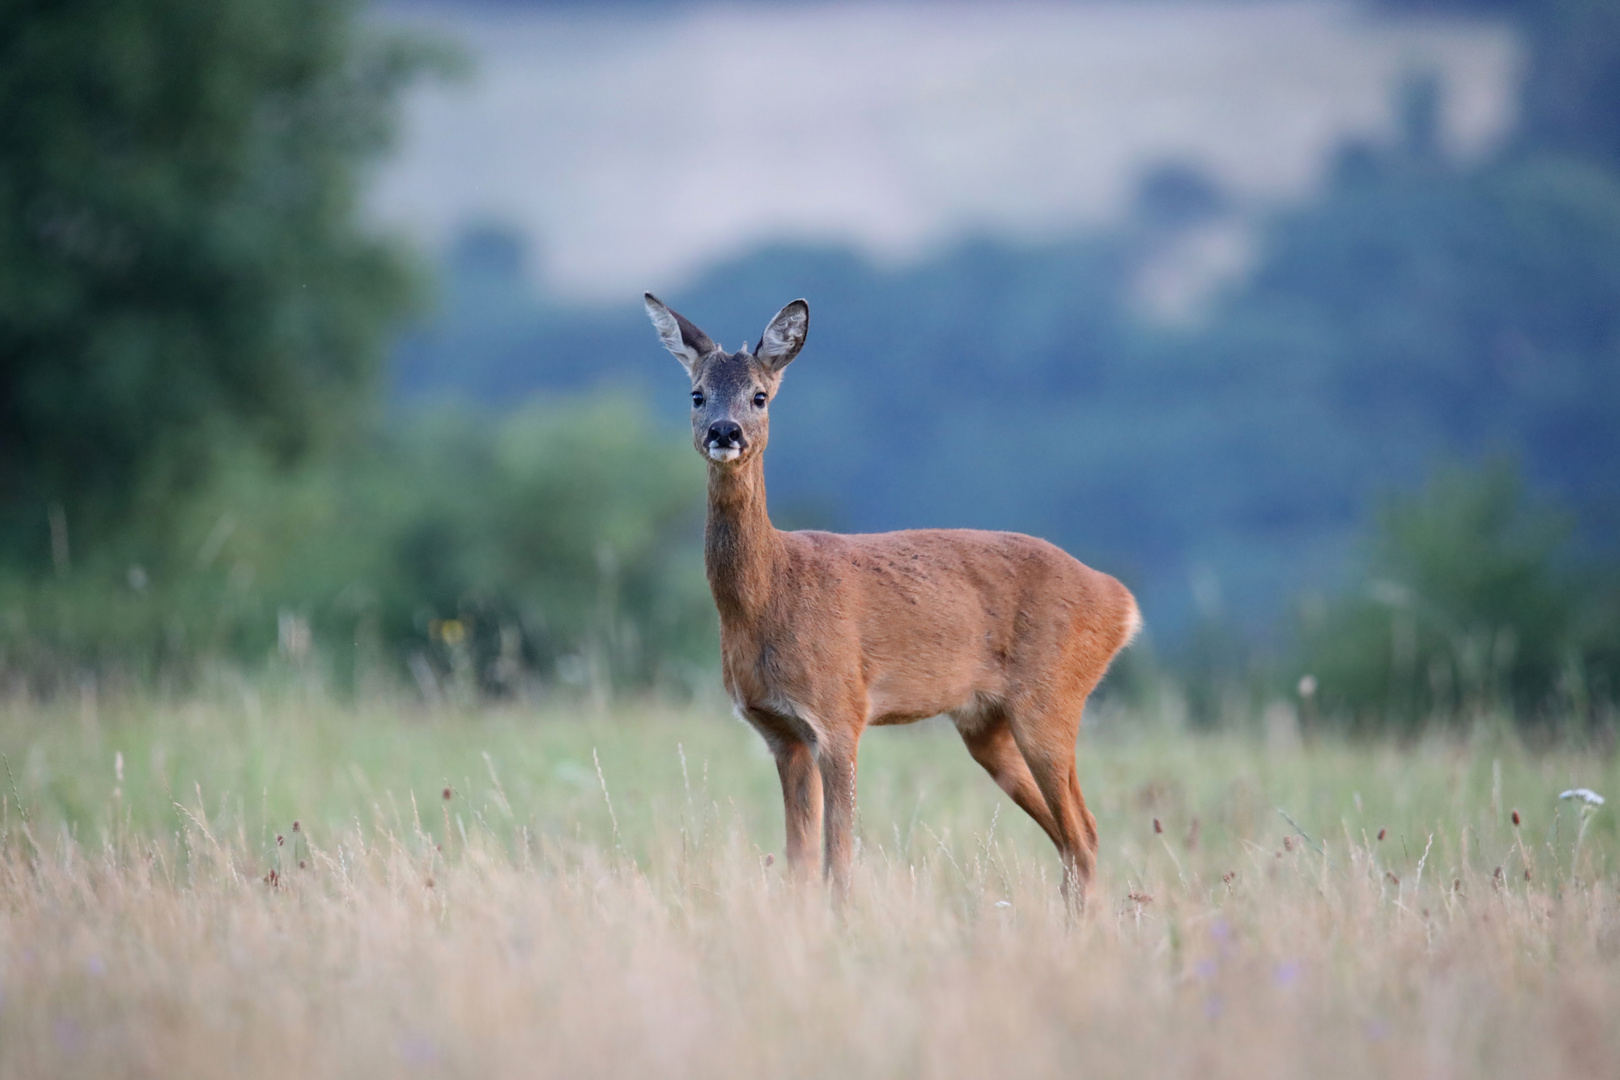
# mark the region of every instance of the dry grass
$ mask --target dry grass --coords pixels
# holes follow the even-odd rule
[[[737,724],[646,708],[593,722],[514,713],[455,718],[406,717],[381,706],[351,712],[294,696],[276,703],[5,710],[0,737],[17,785],[5,790],[0,868],[0,1076],[693,1076],[1618,1075],[1620,1065],[1620,879],[1612,799],[1579,835],[1579,816],[1555,795],[1573,782],[1620,795],[1616,762],[1572,753],[1531,757],[1498,736],[1404,750],[1327,745],[1271,750],[1246,739],[1129,732],[1129,717],[1083,746],[1083,778],[1104,832],[1100,882],[1084,915],[1070,922],[1056,899],[1056,861],[1043,837],[980,775],[949,731],[875,732],[862,752],[862,846],[853,898],[844,911],[782,882],[773,769]],[[1279,805],[1311,835],[1295,835]]]

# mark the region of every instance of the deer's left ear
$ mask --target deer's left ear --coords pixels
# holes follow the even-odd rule
[[[771,371],[781,371],[801,350],[806,340],[808,329],[809,311],[807,301],[798,298],[785,306],[770,322],[766,328],[755,353],[759,361]]]

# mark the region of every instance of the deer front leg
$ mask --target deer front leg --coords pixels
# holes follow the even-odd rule
[[[807,877],[815,862],[822,831],[823,783],[814,752],[807,743],[796,740],[783,740],[773,747],[774,754],[783,790],[786,830],[785,854],[790,875],[801,879]]]
[[[835,893],[841,898],[847,895],[853,850],[856,786],[856,763],[858,742],[856,738],[833,738],[824,740],[817,746],[824,796],[824,876],[832,883]]]

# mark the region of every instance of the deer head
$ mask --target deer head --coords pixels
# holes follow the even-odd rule
[[[696,450],[713,464],[728,468],[762,453],[768,440],[769,406],[777,391],[783,371],[805,344],[808,327],[808,304],[802,299],[794,300],[775,315],[752,350],[745,344],[739,352],[727,353],[704,332],[649,293],[645,295],[645,308],[665,347],[683,364],[691,379],[693,439]]]

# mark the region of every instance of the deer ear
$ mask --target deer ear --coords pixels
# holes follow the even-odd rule
[[[769,323],[755,351],[757,358],[772,371],[779,371],[794,359],[805,343],[808,330],[809,311],[807,301],[798,298],[785,306]]]
[[[705,333],[676,312],[669,308],[649,292],[644,297],[645,308],[665,348],[680,361],[690,374],[702,357],[715,349],[714,343]]]

